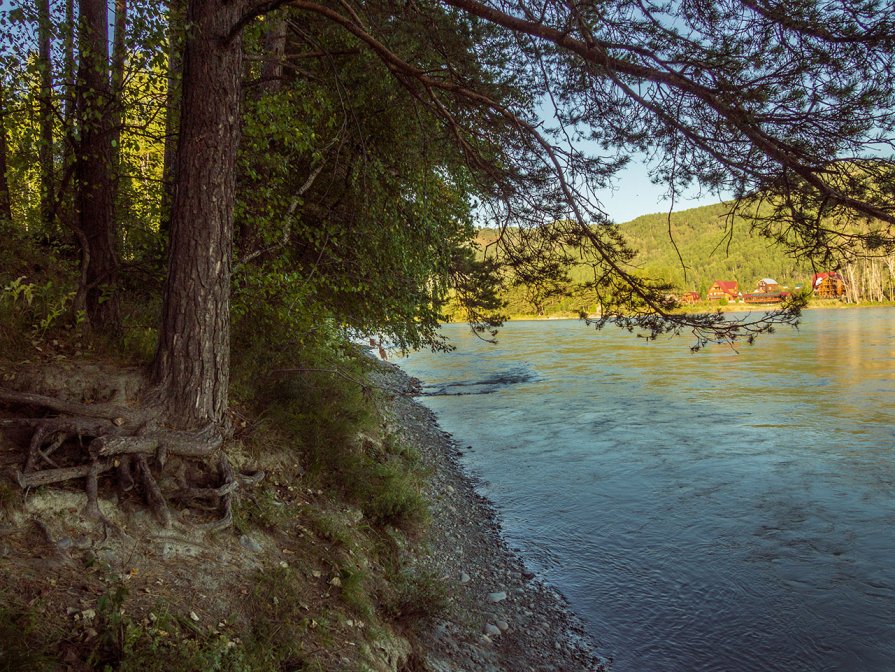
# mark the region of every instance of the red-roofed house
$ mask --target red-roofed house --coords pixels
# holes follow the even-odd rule
[[[721,299],[736,300],[739,292],[737,281],[727,281],[717,280],[708,288],[707,297],[710,300],[719,300]]]
[[[814,274],[812,281],[812,288],[815,295],[821,298],[839,298],[845,294],[845,284],[842,278],[835,272],[824,272]]]
[[[776,280],[769,278],[764,278],[757,283],[756,293],[762,293],[766,294],[780,291],[780,287]]]

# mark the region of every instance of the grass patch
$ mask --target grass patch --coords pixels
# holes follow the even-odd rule
[[[247,657],[258,670],[307,669],[311,651],[326,644],[329,623],[326,618],[312,615],[313,596],[307,591],[305,581],[290,567],[277,567],[258,572],[255,578],[252,599],[254,607],[244,648]]]
[[[240,493],[240,496],[236,498],[233,508],[233,523],[235,530],[241,534],[249,533],[252,528],[259,528],[269,531],[273,531],[281,528],[295,515],[289,506],[277,499],[274,488],[263,486],[252,491]]]
[[[433,572],[416,568],[410,568],[397,572],[388,586],[388,591],[382,598],[383,609],[387,617],[394,621],[403,621],[432,618],[442,614],[447,609],[449,592],[445,581]]]
[[[368,574],[357,567],[349,567],[342,570],[341,575],[341,597],[346,607],[358,616],[369,621],[375,617],[375,609],[368,586]]]
[[[316,487],[322,487],[361,509],[368,520],[379,526],[393,525],[412,533],[423,527],[429,520],[426,502],[422,492],[425,474],[414,451],[392,436],[379,439],[377,406],[373,391],[359,383],[365,379],[365,363],[358,358],[345,356],[336,363],[306,362],[287,377],[260,386],[254,397],[264,418],[263,425],[255,431],[249,443],[251,452],[267,452],[274,443],[280,452],[286,447],[294,451],[305,467],[307,480]]]
[[[14,603],[8,594],[0,593],[0,660],[0,672],[18,672],[23,671],[44,672],[58,669],[58,663],[45,634],[38,629],[43,620],[37,609],[28,605]]]
[[[144,619],[137,621],[124,608],[128,592],[122,583],[116,583],[97,601],[95,622],[97,634],[86,662],[94,670],[126,672],[168,672],[173,669],[187,672],[249,672],[255,669],[237,644],[227,633],[196,626],[187,616],[174,614],[161,604]]]

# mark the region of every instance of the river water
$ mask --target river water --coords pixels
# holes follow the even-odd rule
[[[616,330],[597,332],[576,321],[510,322],[495,345],[484,343],[459,324],[444,328],[458,350],[450,354],[415,353],[398,363],[424,383],[424,402],[467,451],[462,460],[500,511],[506,537],[535,572],[562,591],[618,672],[821,670],[856,672],[895,670],[895,309],[807,311],[799,331],[784,329],[736,353],[720,345],[692,355],[684,338],[650,343]]]

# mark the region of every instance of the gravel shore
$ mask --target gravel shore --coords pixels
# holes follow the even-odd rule
[[[383,362],[376,384],[393,392],[391,412],[396,430],[418,449],[426,466],[431,470],[429,498],[433,522],[419,561],[424,569],[444,579],[449,591],[449,607],[436,621],[423,624],[410,634],[420,658],[414,668],[434,672],[592,672],[608,670],[608,663],[595,655],[594,646],[560,594],[529,573],[520,558],[505,544],[494,505],[476,492],[474,480],[464,471],[459,461],[461,452],[453,438],[439,427],[434,414],[413,399],[421,385],[395,366]]]

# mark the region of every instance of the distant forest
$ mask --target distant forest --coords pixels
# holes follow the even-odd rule
[[[755,230],[746,216],[739,214],[730,215],[731,204],[720,203],[675,212],[669,217],[668,212],[644,215],[622,224],[620,228],[630,246],[637,252],[633,263],[639,275],[667,281],[677,293],[696,291],[704,300],[707,288],[716,280],[736,280],[742,293],[754,292],[760,279],[771,278],[790,291],[810,290],[813,273],[837,270],[848,283],[846,302],[890,302],[895,300],[895,257],[866,258],[845,264],[840,268],[814,267],[810,260],[798,258]],[[583,266],[570,268],[568,283],[536,288],[524,285],[516,285],[509,279],[504,296],[509,314],[551,314],[591,309],[588,293],[579,286],[588,280],[589,269]],[[478,243],[484,247],[497,238],[497,232],[492,229],[479,230]]]
[[[811,277],[815,271],[809,262],[793,258],[782,248],[752,230],[749,222],[742,216],[729,217],[730,205],[717,204],[671,213],[671,239],[669,237],[669,217],[667,213],[644,215],[622,225],[622,230],[638,253],[635,261],[643,273],[667,280],[681,291],[695,291],[704,296],[707,288],[716,280],[737,280],[743,292],[753,290],[760,279],[771,277],[783,286],[810,285]],[[677,253],[670,239],[676,244]]]

